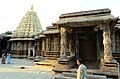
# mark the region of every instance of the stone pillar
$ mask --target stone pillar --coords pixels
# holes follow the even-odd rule
[[[67,51],[67,36],[66,38],[67,34],[67,28],[63,27],[60,27],[61,40],[61,44],[59,45],[61,45],[60,58],[59,58],[57,63],[54,68],[53,71],[56,70],[54,71],[58,70],[69,69],[71,66],[72,68],[75,63],[73,62],[75,61],[73,57],[67,57],[66,53]]]
[[[60,31],[61,35],[61,50],[60,57],[65,58],[66,58],[66,51],[67,43],[66,32],[66,28],[62,27],[61,27]]]
[[[33,46],[33,57],[35,57],[36,53],[35,55],[36,51],[35,53],[35,48]]]
[[[10,49],[10,41],[7,40],[7,49]],[[0,42],[0,44],[1,44],[1,43]]]
[[[59,49],[58,44],[59,46],[58,41],[59,41],[57,36],[54,35],[54,51],[58,51],[58,47]]]
[[[30,57],[30,48],[28,48],[28,57]]]
[[[80,56],[79,55],[79,44],[78,35],[76,33],[75,37],[76,41],[75,44],[76,42],[75,46],[76,58],[77,60]]]
[[[109,24],[105,24],[104,26],[103,33],[103,39],[104,51],[104,55],[103,64],[102,71],[105,72],[112,72],[117,73],[117,62],[114,58],[113,60],[111,45],[111,40],[110,36],[111,34]]]
[[[42,51],[45,51],[45,40],[46,39],[42,38]]]
[[[14,43],[12,41],[11,48],[12,52],[14,49]]]
[[[112,32],[112,38],[111,36],[112,40],[112,52],[115,53],[115,29],[113,29]]]
[[[46,40],[46,51],[49,51],[49,37],[47,35]]]
[[[100,50],[100,43],[99,38],[100,40],[99,35],[99,33],[97,33],[96,39],[97,37],[96,41],[97,47],[97,60],[100,60],[101,55]]]
[[[116,45],[116,51],[120,50],[119,49],[119,37],[117,33],[115,38],[116,40],[115,39]]]
[[[103,38],[104,52],[104,61],[106,62],[110,62],[112,57],[111,43],[110,33],[110,29],[108,25],[106,25],[105,27],[104,25],[103,34]]]
[[[70,35],[70,37],[69,41],[70,39],[69,44],[69,50],[71,58],[73,56],[75,56],[73,48],[73,42],[72,35]]]
[[[40,48],[40,40],[36,40],[36,51],[39,52]]]

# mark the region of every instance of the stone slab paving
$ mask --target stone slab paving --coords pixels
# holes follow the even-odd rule
[[[9,73],[11,72],[3,72],[5,73],[0,73],[0,79],[51,79],[51,75],[49,74],[44,74],[40,73],[42,74],[34,73],[25,73],[13,72]]]
[[[76,73],[72,73],[64,72],[62,74],[58,74],[53,77],[55,79],[76,79]],[[107,77],[102,75],[99,75],[87,74],[87,79],[107,79]]]
[[[52,72],[52,68],[49,66],[36,66],[32,60],[26,59],[22,59],[12,58],[11,61],[13,63],[9,64],[1,64],[1,61],[0,64],[0,79],[51,79],[53,74],[55,73]],[[25,67],[25,69],[20,69],[21,67]]]

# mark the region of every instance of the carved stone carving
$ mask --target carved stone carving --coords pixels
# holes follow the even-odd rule
[[[109,26],[105,25],[107,26],[103,29],[103,37],[104,51],[104,61],[109,62],[110,62],[110,61],[112,57],[111,43],[110,34],[110,30]]]
[[[103,39],[104,49],[104,60],[109,60],[110,58],[111,56],[112,58],[111,53],[111,41],[109,37],[109,33],[108,32],[104,32],[103,34],[104,40]]]

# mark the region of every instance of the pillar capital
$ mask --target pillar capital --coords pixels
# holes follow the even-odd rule
[[[68,31],[67,30],[65,27],[61,27],[60,30],[61,33],[64,32]]]

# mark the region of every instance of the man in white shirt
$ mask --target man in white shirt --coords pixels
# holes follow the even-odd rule
[[[87,75],[86,71],[87,69],[85,65],[83,64],[82,59],[77,59],[77,63],[79,67],[78,66],[77,75],[77,79],[87,79]]]

